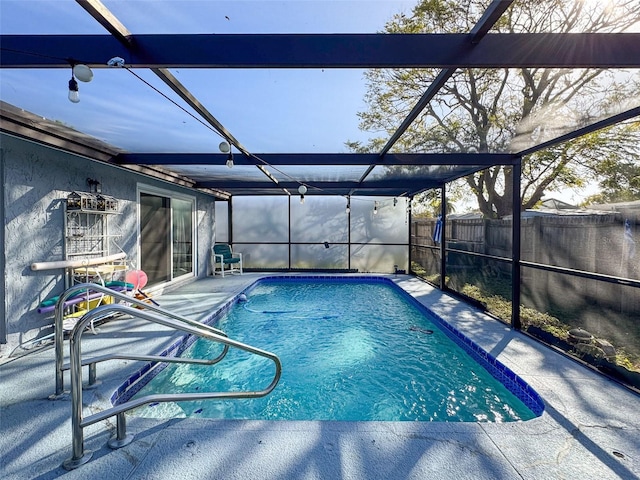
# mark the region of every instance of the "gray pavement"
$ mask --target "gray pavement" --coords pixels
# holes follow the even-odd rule
[[[447,295],[410,276],[388,276],[526,380],[545,400],[545,414],[527,422],[498,424],[480,423],[278,421],[232,421],[181,418],[168,420],[128,417],[128,432],[136,435],[132,444],[115,451],[105,445],[116,429],[114,418],[85,428],[85,449],[93,451],[92,461],[70,472],[60,466],[71,454],[70,399],[48,400],[54,389],[54,355],[51,347],[0,364],[0,479],[243,479],[589,479],[640,479],[640,396]],[[194,319],[201,319],[262,275],[247,274],[197,280],[156,297],[163,307]],[[166,328],[134,320],[108,322],[100,327],[99,335],[84,335],[83,352],[96,354],[118,351],[157,353],[176,339]],[[85,414],[110,407],[109,398],[117,386],[141,365],[137,361],[113,361],[98,366],[99,387],[84,392]]]

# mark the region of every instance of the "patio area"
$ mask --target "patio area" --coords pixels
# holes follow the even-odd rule
[[[221,478],[228,479],[373,479],[406,478],[541,479],[558,478],[631,479],[640,477],[640,398],[636,394],[410,275],[388,275],[392,280],[518,374],[541,395],[546,405],[543,416],[527,422],[502,424],[472,423],[229,421],[198,419],[157,420],[128,417],[128,432],[136,435],[132,444],[114,451],[105,445],[115,428],[114,421],[101,422],[85,430],[85,449],[94,451],[92,461],[71,472],[60,466],[71,454],[70,399],[48,400],[54,389],[54,357],[52,348],[5,361],[0,367],[1,426],[2,477],[6,479],[94,478],[113,479]],[[262,275],[252,272],[241,276],[207,277],[176,288],[155,298],[165,309],[200,320]],[[88,334],[82,351],[95,353],[135,347],[138,352],[157,353],[174,339],[161,328],[133,321],[104,323],[97,336]],[[98,366],[99,387],[84,393],[85,409],[95,412],[108,407],[111,393],[140,363],[116,361]]]
[[[124,2],[117,0],[0,0],[0,163],[2,228],[0,232],[0,478],[13,480],[66,478],[129,479],[640,479],[640,185],[640,3],[632,0],[489,0],[201,1]],[[118,431],[115,416],[84,429],[84,449],[94,453],[90,462],[68,472],[61,465],[72,456],[72,402],[68,393],[54,400],[55,374],[53,299],[78,283],[131,289],[142,298],[148,293],[166,310],[202,322],[263,275],[308,274],[386,276],[522,378],[541,395],[546,408],[540,418],[514,423],[279,421],[126,418],[133,443],[114,451],[106,443]],[[96,356],[117,353],[158,354],[177,341],[178,332],[137,318],[117,318],[98,325],[98,335],[84,334],[82,352]],[[83,413],[109,410],[113,392],[143,364],[136,360],[111,360],[97,365],[98,385],[83,391]],[[215,249],[221,245],[240,256],[244,274],[215,275]],[[63,314],[79,319],[102,301],[99,292],[94,300],[72,298]],[[571,195],[571,203],[551,199],[554,209],[540,210],[549,195]],[[576,330],[589,341],[570,343]]]

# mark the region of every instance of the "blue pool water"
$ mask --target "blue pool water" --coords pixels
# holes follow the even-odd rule
[[[487,355],[468,341],[463,346],[458,334],[390,282],[373,281],[272,279],[258,282],[246,292],[247,303],[238,302],[218,319],[217,325],[232,338],[276,354],[280,357],[283,367],[280,383],[270,395],[261,399],[164,403],[141,407],[133,414],[151,417],[194,416],[229,419],[392,421],[458,421],[503,422],[529,420],[542,412],[542,403],[534,392],[510,371],[489,356],[487,367],[506,384],[508,388],[477,362]],[[273,377],[274,367],[271,361],[232,348],[224,361],[213,367],[172,364],[166,367],[137,393],[136,397],[155,393],[254,390],[265,388]],[[221,346],[198,339],[183,355],[200,358],[217,356]]]

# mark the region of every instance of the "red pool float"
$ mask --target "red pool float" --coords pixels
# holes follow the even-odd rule
[[[127,273],[125,279],[127,283],[133,284],[135,290],[139,290],[145,287],[148,281],[147,275],[144,271],[140,270],[132,270]]]

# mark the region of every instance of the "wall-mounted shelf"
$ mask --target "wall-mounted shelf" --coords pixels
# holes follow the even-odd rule
[[[101,193],[83,192],[78,192],[74,191],[67,197],[66,204],[67,211],[77,211],[85,213],[93,213],[114,214],[118,213],[118,201],[113,197]]]
[[[110,255],[110,239],[117,237],[108,233],[108,215],[118,213],[118,201],[114,198],[100,193],[80,192],[75,191],[68,195],[65,205],[64,234],[65,260],[72,261],[76,260],[85,261]],[[124,261],[119,264],[112,264],[89,268],[73,268],[67,269],[67,287],[79,282],[93,282],[102,283],[113,279],[114,275],[127,269]]]

